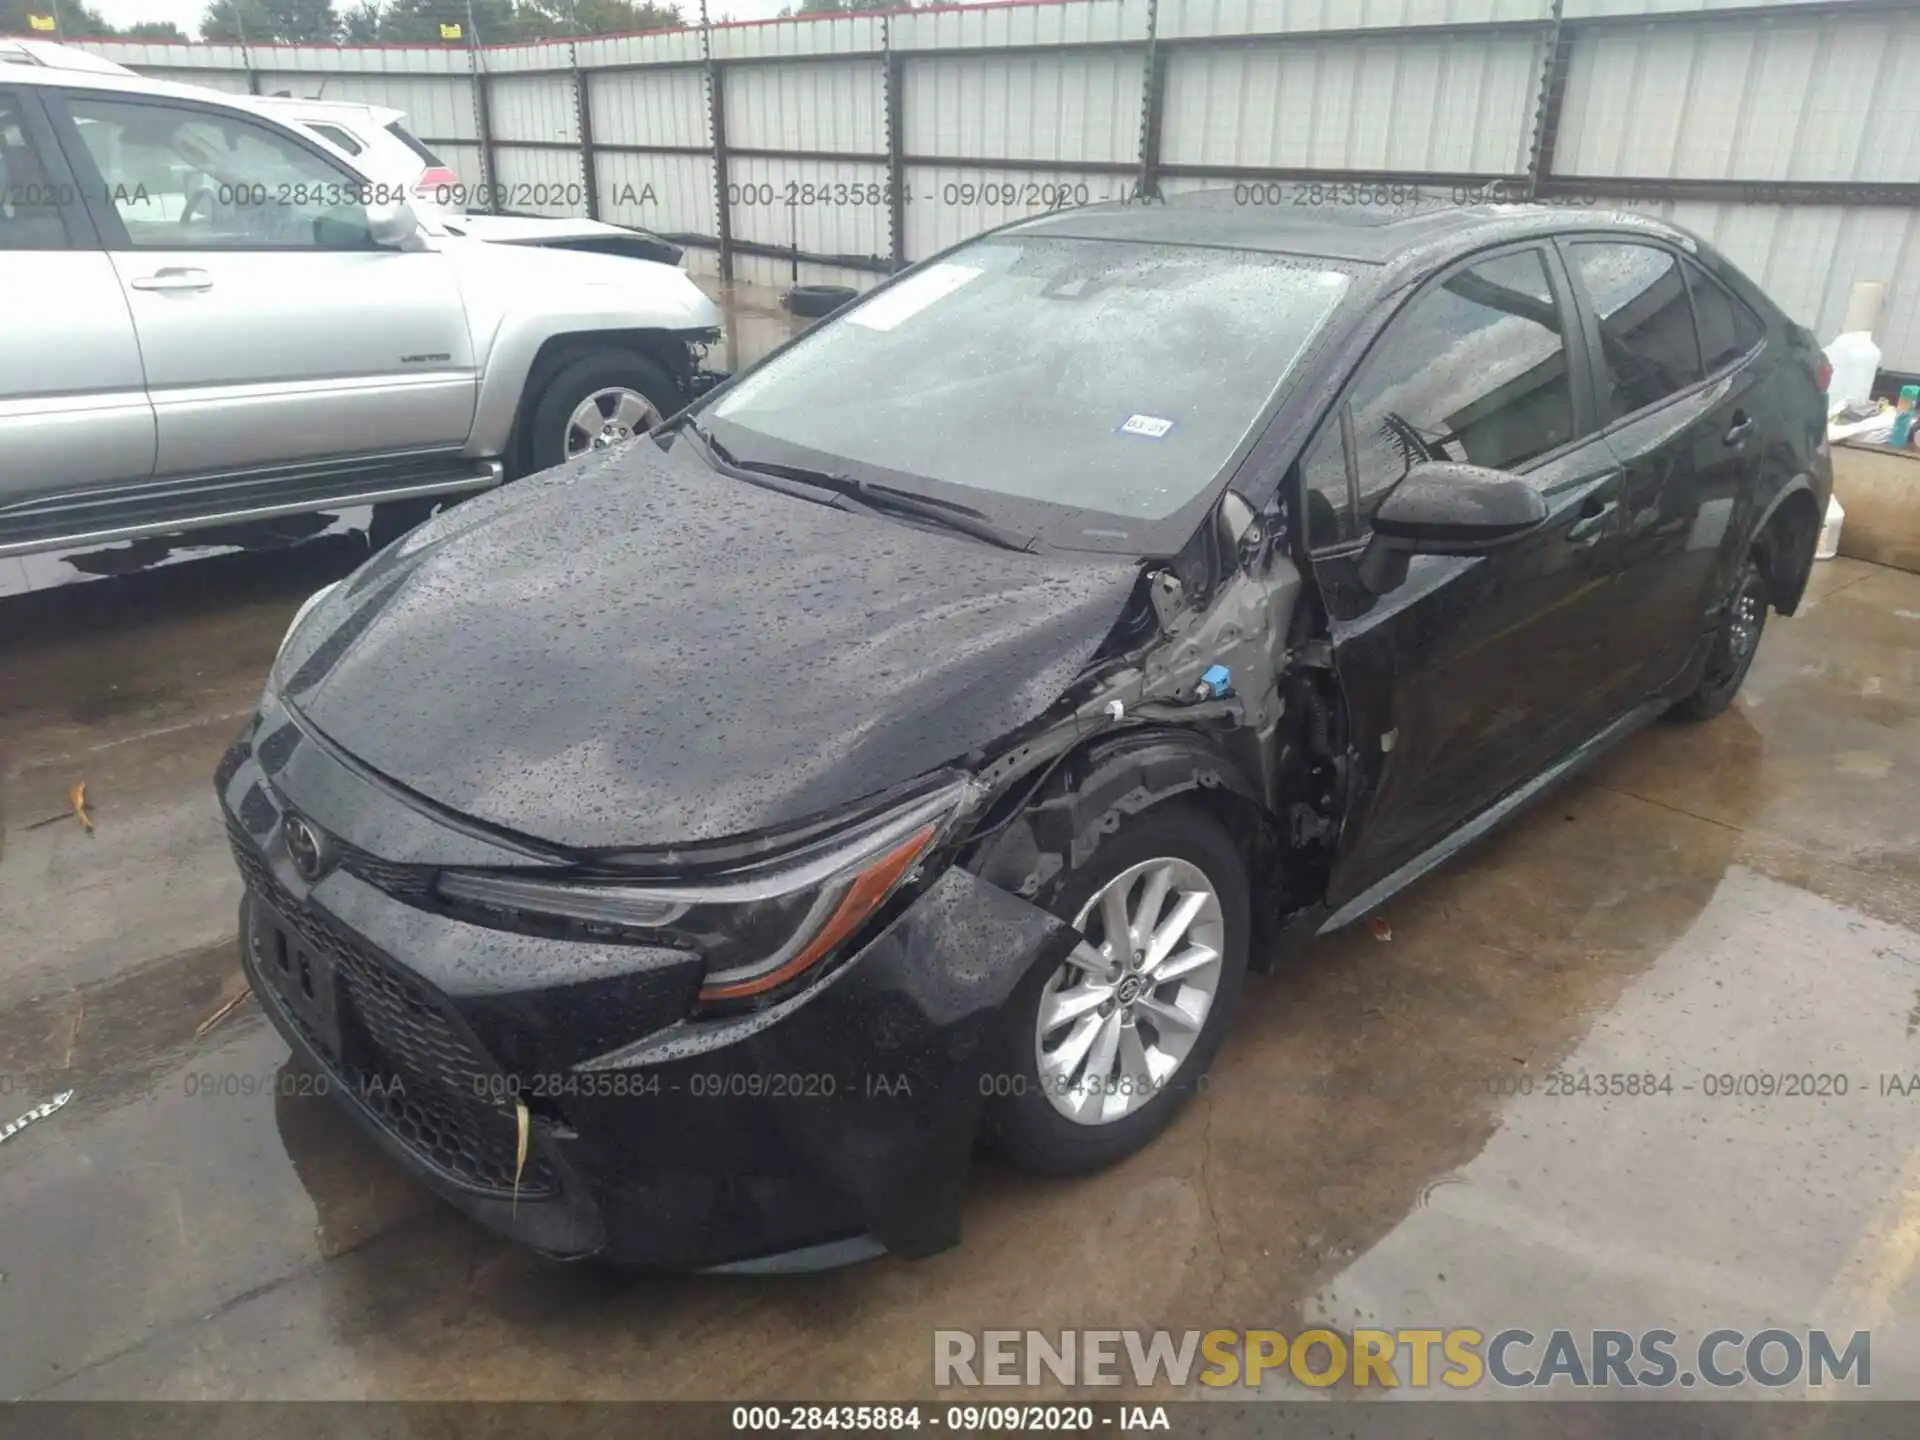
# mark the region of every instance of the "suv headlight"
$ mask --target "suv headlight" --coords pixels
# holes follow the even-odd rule
[[[708,882],[684,884],[595,877],[544,878],[501,872],[447,871],[438,878],[437,890],[444,899],[513,916],[569,920],[618,932],[638,932],[700,951],[707,963],[699,998],[703,1002],[744,1000],[781,987],[829,957],[877,911],[933,848],[972,795],[971,782],[958,776],[937,789],[797,853]]]

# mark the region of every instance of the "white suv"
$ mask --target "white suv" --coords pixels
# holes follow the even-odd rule
[[[366,173],[307,133],[274,120],[239,98],[114,72],[0,62],[0,558],[370,503],[387,507],[473,491],[643,432],[703,388],[696,362],[719,334],[720,312],[679,268],[629,259],[505,245],[428,232],[411,209],[408,188]]]

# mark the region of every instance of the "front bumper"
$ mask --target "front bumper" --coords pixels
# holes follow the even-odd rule
[[[927,1255],[958,1240],[960,1196],[1004,1002],[1031,965],[1061,960],[1075,937],[1054,917],[961,869],[949,869],[827,981],[764,1012],[722,1019],[688,1020],[699,960],[674,950],[551,939],[483,928],[435,911],[407,878],[416,864],[473,863],[486,842],[444,825],[332,752],[271,701],[223,760],[216,783],[248,894],[242,908],[242,963],[272,1022],[369,1136],[423,1182],[484,1225],[550,1253],[661,1267],[799,1268],[875,1252]],[[334,864],[310,884],[295,870],[284,836],[290,810],[326,837]],[[530,1114],[526,1159],[518,1161],[516,1096]],[[616,1067],[585,1067],[615,1049],[625,1056]]]

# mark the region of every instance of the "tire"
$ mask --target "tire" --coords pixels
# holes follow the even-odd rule
[[[444,502],[432,496],[377,504],[373,508],[368,531],[368,544],[370,552],[377,552],[406,534],[432,516]]]
[[[648,426],[625,422],[626,435],[609,436],[610,444],[639,433],[680,409],[683,402],[676,385],[658,365],[630,351],[610,348],[593,351],[571,362],[545,383],[532,409],[527,450],[530,471],[544,470],[569,459],[569,440],[574,415],[590,397],[606,392],[627,391],[644,399],[654,413]]]
[[[1135,906],[1143,905],[1155,863],[1172,862],[1173,883],[1160,912],[1164,924],[1194,890],[1182,888],[1190,872],[1204,878],[1218,906],[1218,927],[1209,928],[1205,910],[1162,965],[1188,959],[1212,937],[1219,955],[1210,1002],[1175,1069],[1162,1073],[1141,1097],[1127,1095],[1125,1064],[1109,1071],[1107,1085],[1086,1086],[1087,1068],[1100,1053],[1100,1031],[1094,1030],[1089,1052],[1070,1071],[1041,1074],[1042,1049],[1058,1057],[1091,1018],[1095,1026],[1118,1025],[1121,1046],[1129,1029],[1141,1049],[1120,1049],[1117,1058],[1138,1064],[1156,1049],[1164,1059],[1181,1034],[1138,1003],[1130,1011],[1116,1000],[1112,1015],[1089,1009],[1050,1032],[1041,1024],[1042,1004],[1086,1005],[1100,982],[1077,965],[1037,966],[1017,986],[1006,1007],[990,1070],[984,1135],[989,1145],[1022,1170],[1043,1174],[1076,1174],[1102,1168],[1142,1149],[1199,1087],[1231,1021],[1247,966],[1250,931],[1249,887],[1242,855],[1220,823],[1195,807],[1175,802],[1140,812],[1109,833],[1076,838],[1075,851],[1085,857],[1058,877],[1051,894],[1037,897],[1051,912],[1072,924],[1091,906],[1082,953],[1097,954],[1093,937],[1104,931],[1104,907],[1095,900],[1118,879]],[[1208,974],[1204,967],[1145,994],[1155,1005],[1191,1011],[1196,1003],[1187,986]],[[1078,1107],[1083,1119],[1071,1118],[1066,1107]]]
[[[827,315],[858,298],[858,292],[850,287],[827,285],[794,285],[786,297],[786,306],[793,315],[807,317],[818,317]]]
[[[1695,689],[1672,706],[1668,715],[1681,721],[1698,722],[1716,717],[1729,707],[1745,679],[1763,635],[1768,602],[1768,584],[1755,554],[1748,552],[1736,576],[1707,662]]]

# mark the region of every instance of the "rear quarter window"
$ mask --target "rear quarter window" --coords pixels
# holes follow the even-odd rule
[[[327,123],[307,121],[307,128],[325,140],[335,145],[350,155],[358,155],[365,149],[364,145],[350,133],[339,126]]]
[[[1736,361],[1754,349],[1764,337],[1764,326],[1757,316],[1696,265],[1688,262],[1685,267],[1692,296],[1705,372],[1710,374]]]

